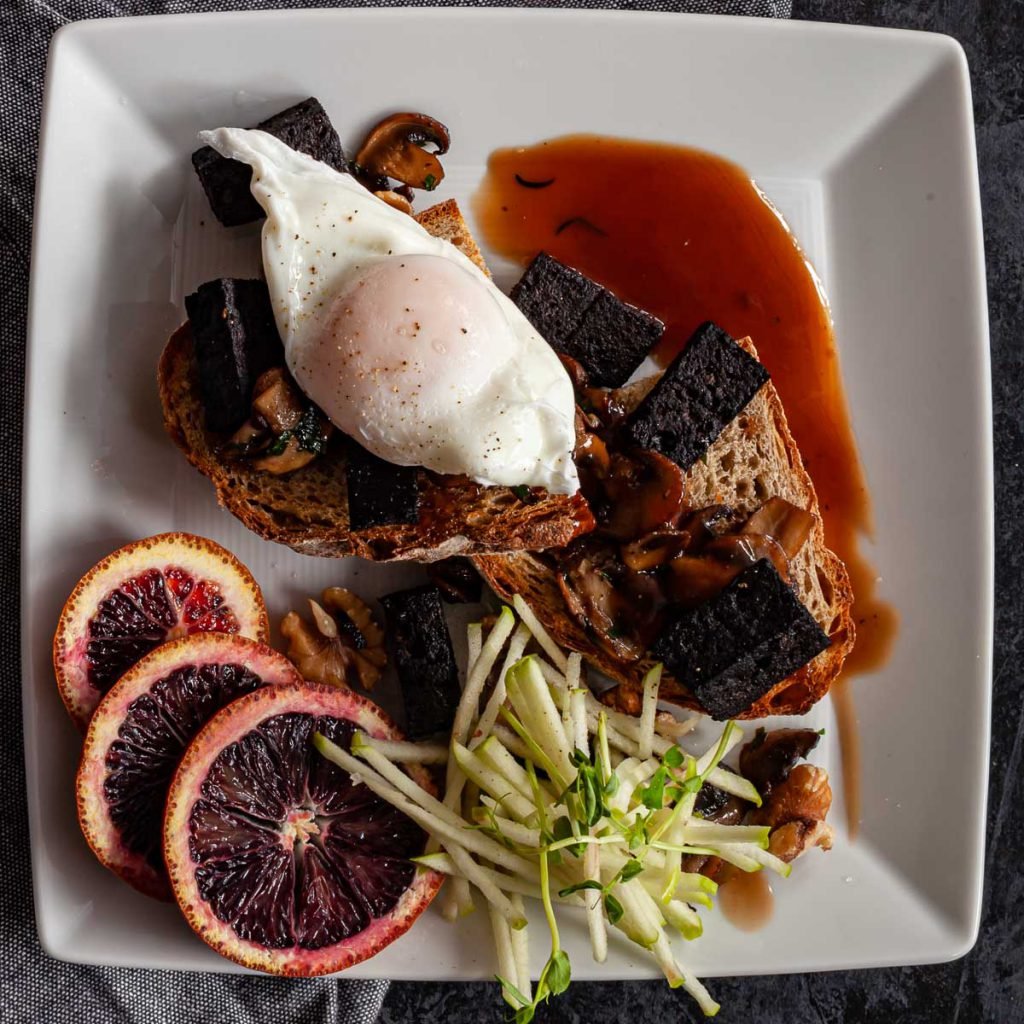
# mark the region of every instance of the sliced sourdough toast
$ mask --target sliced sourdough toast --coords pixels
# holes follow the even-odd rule
[[[739,717],[747,718],[800,714],[825,695],[853,646],[852,591],[844,564],[826,546],[817,497],[787,423],[782,404],[773,385],[769,381],[711,445],[704,460],[698,460],[686,475],[687,504],[694,509],[725,503],[745,512],[753,512],[769,497],[777,496],[813,513],[815,521],[808,539],[791,563],[792,580],[798,596],[830,639],[830,646],[792,676],[779,683]],[[507,600],[520,593],[559,644],[581,653],[586,660],[619,685],[603,694],[604,701],[634,715],[640,711],[642,678],[652,663],[648,658],[627,666],[611,657],[568,612],[553,570],[538,556],[525,551],[507,555],[474,557],[474,562],[497,595]],[[662,678],[659,694],[664,701],[696,710],[704,710],[685,682],[666,673]],[[634,408],[655,384],[656,376],[629,386],[625,404]],[[749,338],[739,342],[756,358],[756,351]]]
[[[259,536],[310,555],[329,557],[356,555],[373,560],[397,559],[431,561],[451,556],[500,551],[535,550],[561,546],[594,525],[591,514],[582,496],[531,495],[527,502],[505,487],[482,487],[467,478],[420,472],[419,520],[415,523],[382,525],[354,531],[350,529],[344,445],[337,436],[320,458],[287,476],[276,476],[222,454],[223,437],[207,432],[199,390],[191,330],[187,322],[168,340],[159,364],[158,380],[166,430],[191,463],[213,482],[220,503]],[[454,199],[424,210],[416,219],[433,235],[448,240],[487,273],[483,258]]]
[[[464,478],[421,473],[419,522],[351,531],[349,523],[344,446],[335,442],[318,460],[287,476],[275,476],[220,454],[221,438],[206,432],[198,388],[191,333],[187,322],[168,340],[158,372],[166,428],[188,459],[214,483],[220,503],[259,535],[307,554],[332,557],[358,555],[375,560],[402,559],[431,561],[459,554],[471,554],[484,577],[502,598],[523,595],[558,642],[577,651],[617,684],[604,699],[629,713],[639,712],[641,683],[649,659],[628,666],[612,658],[567,611],[555,574],[538,551],[562,547],[593,526],[593,518],[583,498],[544,497],[527,504],[508,488],[484,488]],[[694,509],[723,502],[750,513],[775,495],[815,514],[811,534],[791,564],[792,580],[799,597],[831,640],[830,646],[802,669],[774,687],[740,717],[802,713],[825,694],[853,645],[852,592],[844,565],[826,546],[815,493],[790,432],[778,395],[769,381],[686,474],[687,504]],[[455,201],[448,201],[422,212],[417,219],[432,234],[452,242],[487,273],[483,258]],[[684,681],[665,674],[659,691],[665,701],[704,711]],[[627,406],[636,407],[658,379],[653,377],[624,388]],[[747,338],[740,343],[755,357],[753,344]]]

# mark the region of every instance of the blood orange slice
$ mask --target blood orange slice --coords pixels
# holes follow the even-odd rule
[[[241,698],[217,714],[190,744],[170,788],[164,827],[164,855],[176,899],[193,929],[208,945],[235,962],[270,973],[291,976],[313,976],[342,970],[375,954],[406,931],[434,897],[442,881],[438,874],[414,867],[409,858],[423,851],[425,836],[417,825],[316,752],[311,739],[317,730],[347,749],[355,728],[379,738],[398,738],[397,730],[376,706],[350,691],[306,686],[266,688]],[[433,788],[426,770],[411,766],[410,773],[419,784]]]
[[[265,685],[301,684],[301,676],[284,656],[260,643],[227,634],[207,633],[180,638],[156,648],[134,665],[102,698],[90,722],[77,778],[77,806],[82,831],[100,862],[145,894],[164,899],[172,898],[162,858],[162,825],[168,787],[186,746],[213,714],[234,700]]]
[[[129,667],[158,645],[179,636],[205,632],[236,634],[263,641],[267,638],[269,626],[262,593],[249,571],[230,552],[208,539],[184,533],[166,533],[128,544],[102,560],[80,580],[62,610],[53,644],[54,667],[60,693],[69,712],[83,731],[101,697]]]

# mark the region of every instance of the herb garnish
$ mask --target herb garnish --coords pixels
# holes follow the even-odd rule
[[[619,901],[612,895],[611,890],[614,886],[620,883],[625,883],[643,872],[644,866],[642,862],[634,857],[630,857],[616,875],[605,886],[593,879],[586,880],[567,887],[559,891],[558,895],[563,898],[583,890],[595,890],[601,893],[606,912],[610,923],[614,926],[622,918],[624,911]]]
[[[280,455],[285,451],[293,436],[293,430],[286,430],[276,436],[270,446],[268,447],[267,452],[270,456],[276,456]]]
[[[496,978],[508,994],[519,1004],[513,1018],[514,1024],[530,1024],[540,1003],[547,1002],[552,995],[558,996],[567,989],[571,980],[571,965],[567,954],[561,949],[559,932],[551,899],[548,850],[541,846],[539,857],[540,891],[546,918],[551,936],[551,953],[539,977],[533,1000],[528,1000],[522,992],[507,979],[496,974]],[[539,782],[532,761],[526,761],[525,766],[533,794],[542,833],[546,831],[545,824],[547,814]]]

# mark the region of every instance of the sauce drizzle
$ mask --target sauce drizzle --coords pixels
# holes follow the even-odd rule
[[[766,870],[748,873],[728,866],[720,880],[716,903],[727,920],[739,930],[749,932],[760,930],[770,919],[774,909],[774,896]]]
[[[842,385],[829,310],[816,275],[780,215],[742,169],[719,156],[688,148],[581,134],[493,153],[473,208],[487,244],[502,255],[525,264],[541,250],[589,275],[624,299],[654,313],[666,323],[666,332],[654,356],[664,364],[671,360],[702,321],[713,319],[736,337],[751,336],[779,392],[791,427],[818,493],[828,544],[847,565],[855,595],[856,645],[847,661],[843,678],[873,670],[885,662],[896,630],[897,615],[876,593],[878,574],[859,550],[860,539],[872,533],[871,509]],[[847,686],[840,687],[836,706],[844,755],[844,786],[851,834],[857,831],[859,803],[854,710]],[[544,188],[523,187],[517,180],[546,183]]]

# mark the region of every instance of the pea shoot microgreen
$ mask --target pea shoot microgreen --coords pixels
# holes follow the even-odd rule
[[[625,883],[640,874],[645,869],[641,860],[631,857],[608,883],[603,885],[599,881],[592,879],[586,880],[567,887],[559,891],[558,895],[563,898],[584,890],[592,890],[600,892],[609,921],[613,925],[617,924],[623,915],[624,911],[620,903],[610,891],[618,884]]]
[[[568,956],[560,946],[560,937],[551,897],[549,857],[548,851],[542,846],[539,853],[540,892],[545,915],[551,936],[551,952],[538,980],[532,1000],[527,999],[523,993],[507,979],[496,976],[505,991],[518,1005],[512,1019],[515,1024],[530,1024],[541,1002],[547,1002],[550,997],[559,995],[567,989],[571,980],[571,966]],[[534,763],[526,761],[525,766],[536,806],[542,834],[546,834],[546,811]],[[564,817],[557,820],[553,827],[557,835],[561,822],[570,823]]]

